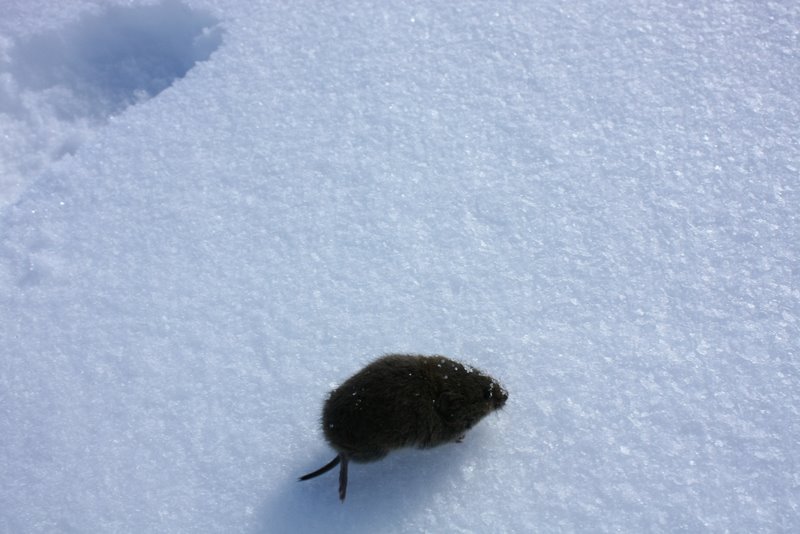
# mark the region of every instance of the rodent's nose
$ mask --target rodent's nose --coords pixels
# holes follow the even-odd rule
[[[493,397],[494,401],[495,409],[502,408],[505,404],[508,398],[508,392],[503,388],[499,386],[499,392]]]

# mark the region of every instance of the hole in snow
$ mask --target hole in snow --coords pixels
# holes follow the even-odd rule
[[[71,25],[9,43],[4,41],[0,56],[0,122],[5,138],[0,153],[0,192],[32,180],[49,163],[74,152],[91,129],[129,106],[154,97],[182,77],[199,61],[205,60],[221,45],[222,32],[215,17],[192,9],[174,0],[167,0],[160,4],[134,7],[112,7],[98,14],[87,15]],[[0,205],[13,200],[0,193]]]
[[[187,73],[197,61],[205,61],[221,42],[221,32],[214,17],[196,12],[174,0],[155,5],[134,7],[112,7],[100,14],[87,16],[69,27],[25,39],[11,49],[9,71],[21,94],[27,91],[40,92],[56,89],[62,94],[50,101],[56,112],[66,119],[83,116],[102,117],[117,113],[129,105],[155,96]]]

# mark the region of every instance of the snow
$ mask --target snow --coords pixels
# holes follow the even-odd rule
[[[799,242],[800,9],[791,3],[697,2],[667,6],[582,2],[285,2],[90,0],[4,0],[0,47],[0,532],[792,532],[800,529],[800,405]],[[318,421],[326,393],[374,357],[387,352],[440,353],[490,372],[510,391],[507,407],[478,424],[460,444],[394,453],[379,463],[351,466],[347,502],[339,504],[334,473],[299,484],[297,477],[331,460]]]

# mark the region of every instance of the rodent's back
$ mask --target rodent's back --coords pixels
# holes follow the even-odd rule
[[[380,459],[393,449],[415,444],[431,434],[434,423],[431,419],[432,411],[430,407],[434,400],[423,371],[421,357],[389,355],[374,361],[331,392],[323,411],[323,430],[328,441],[337,449],[348,453],[354,461],[368,461]]]

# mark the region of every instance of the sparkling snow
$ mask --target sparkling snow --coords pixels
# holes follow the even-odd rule
[[[703,1],[664,6],[647,2],[316,2],[240,2],[232,0],[1,0],[0,55],[0,532],[795,532],[800,530],[800,290],[800,7],[793,2]],[[461,444],[398,452],[378,463],[351,466],[347,502],[338,503],[335,473],[299,484],[297,478],[333,457],[318,426],[321,403],[331,388],[383,352],[443,353],[491,373],[510,391],[506,409],[480,423]]]

